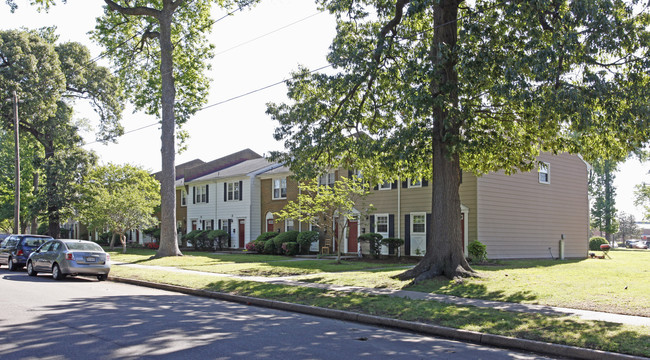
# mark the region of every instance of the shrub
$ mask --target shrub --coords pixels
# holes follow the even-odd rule
[[[306,254],[308,253],[312,243],[319,240],[319,233],[316,231],[304,231],[299,234],[297,238],[297,242],[299,246],[300,252],[302,254]]]
[[[468,248],[469,260],[473,263],[479,263],[483,261],[487,260],[487,255],[486,246],[477,240],[474,240],[468,244]]]
[[[202,250],[211,249],[211,242],[207,237],[207,236],[209,232],[208,230],[199,230],[196,234],[193,239],[193,243],[195,250]]]
[[[275,245],[273,239],[270,239],[265,242],[263,254],[274,254],[275,252]]]
[[[282,254],[282,245],[283,243],[292,242],[296,242],[300,231],[294,230],[291,231],[289,231],[278,234],[272,239],[274,243],[276,252],[279,254]]]
[[[212,248],[219,248],[219,250],[221,250],[225,244],[225,240],[227,239],[229,235],[227,231],[220,229],[216,229],[218,230],[213,230],[209,231],[207,235],[207,239],[211,241],[210,246]]]
[[[154,242],[147,242],[149,243],[144,243],[144,247],[150,249],[157,249],[159,248],[159,244]]]
[[[599,251],[600,249],[600,245],[604,244],[608,244],[607,240],[605,238],[601,237],[592,237],[589,241],[589,250],[595,251]]]
[[[261,241],[265,242],[268,240],[273,238],[279,234],[278,232],[265,232],[261,234],[256,238],[256,241]]]
[[[160,233],[161,229],[160,228],[152,227],[153,228],[144,229],[141,231],[145,234],[150,236],[159,241],[160,241]]]
[[[261,254],[265,253],[265,241],[261,241],[257,240],[253,242],[254,244],[254,248],[257,253]]]
[[[299,246],[297,242],[288,242],[283,244],[282,246],[287,256],[295,256],[298,252]]]
[[[370,254],[375,258],[379,258],[381,251],[381,241],[383,236],[377,233],[366,233],[359,236],[358,241],[363,242],[368,242],[370,246]]]
[[[245,248],[248,251],[255,251],[255,243],[253,242],[248,242],[250,243],[246,243]]]
[[[399,247],[403,245],[405,241],[403,240],[405,239],[397,238],[384,238],[380,240],[381,244],[389,247],[389,250],[396,250],[398,255],[399,253]]]

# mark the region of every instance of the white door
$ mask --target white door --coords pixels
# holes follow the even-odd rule
[[[426,250],[426,213],[411,213],[410,237],[410,241],[411,255],[418,255],[423,256]]]

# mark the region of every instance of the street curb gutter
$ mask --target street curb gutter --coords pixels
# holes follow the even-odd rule
[[[440,326],[344,311],[258,298],[211,291],[194,289],[180,286],[109,276],[109,280],[117,282],[149,287],[192,295],[276,309],[341,320],[400,329],[423,334],[442,337],[484,345],[520,350],[542,354],[588,360],[643,360],[648,358],[571,346],[514,338]]]

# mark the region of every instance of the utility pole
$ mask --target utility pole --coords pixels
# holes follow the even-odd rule
[[[20,231],[20,164],[19,139],[19,130],[18,107],[18,97],[16,91],[13,91],[14,111],[14,120],[15,142],[15,198],[14,221],[14,233],[19,235]]]

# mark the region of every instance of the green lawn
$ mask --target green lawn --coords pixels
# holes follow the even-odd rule
[[[413,286],[406,282],[391,278],[403,271],[403,267],[408,264],[394,262],[382,263],[359,261],[343,261],[341,265],[332,260],[306,260],[296,261],[287,257],[249,254],[233,255],[222,255],[194,252],[188,252],[182,257],[167,258],[148,260],[155,253],[151,250],[129,249],[129,254],[110,253],[113,261],[135,263],[146,265],[171,266],[191,270],[249,276],[278,276],[301,275],[295,280],[332,284],[410,290],[492,300],[548,305],[635,315],[650,316],[650,250],[619,250],[610,252],[612,259],[556,260],[535,260],[501,261],[492,265],[475,267],[481,278],[467,279],[460,283],[443,278],[433,279]]]
[[[449,305],[433,301],[424,301],[359,294],[353,294],[301,287],[276,285],[231,279],[216,279],[210,276],[181,273],[152,269],[145,269],[114,266],[111,271],[112,275],[195,288],[236,294],[369,314],[411,321],[416,321],[450,327],[533,340],[650,357],[650,328],[630,326],[596,321],[583,321],[573,317],[526,314],[464,306]]]

